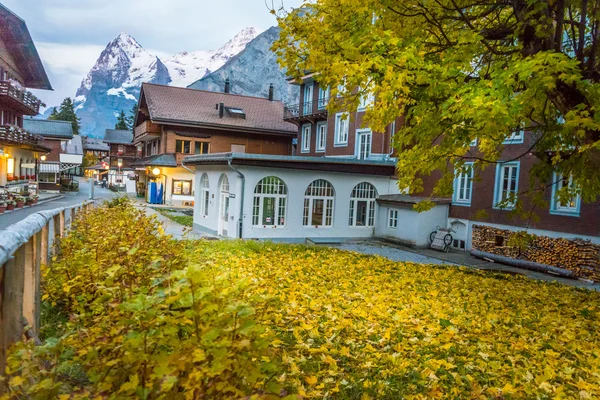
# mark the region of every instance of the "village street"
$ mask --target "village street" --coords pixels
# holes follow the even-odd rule
[[[78,178],[80,186],[79,192],[75,195],[68,195],[31,207],[16,210],[12,212],[6,213],[0,215],[0,231],[5,229],[9,226],[24,219],[30,215],[40,211],[75,205],[83,202],[89,198],[89,183],[88,179],[82,178]],[[117,194],[107,189],[103,189],[98,186],[95,186],[94,191],[94,198],[97,200],[109,199],[117,195]]]

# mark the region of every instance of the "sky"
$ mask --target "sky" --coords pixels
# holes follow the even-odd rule
[[[286,7],[298,7],[303,0],[0,0],[8,8],[25,20],[53,86],[54,92],[34,90],[35,94],[49,106],[57,105],[67,96],[74,97],[76,90],[107,44],[122,32],[130,34],[148,51],[160,57],[186,51],[210,50],[219,48],[243,28],[252,26],[262,31],[276,24],[275,17],[269,13],[269,7]]]

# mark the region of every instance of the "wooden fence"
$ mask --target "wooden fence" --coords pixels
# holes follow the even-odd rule
[[[93,207],[93,201],[87,201],[73,206],[38,212],[32,215],[0,232],[0,374],[4,374],[7,350],[12,343],[21,339],[26,326],[30,327],[29,332],[37,336],[39,327],[40,305],[40,269],[42,264],[47,264],[53,252],[79,212]]]

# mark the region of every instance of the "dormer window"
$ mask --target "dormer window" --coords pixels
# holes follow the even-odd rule
[[[246,117],[245,111],[243,109],[234,107],[225,107],[225,108],[229,115],[233,117],[245,119]]]

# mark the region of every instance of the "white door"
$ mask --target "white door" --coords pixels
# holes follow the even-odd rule
[[[372,141],[372,134],[370,130],[368,131],[357,131],[357,157],[362,160],[370,158],[371,153]]]
[[[308,115],[312,114],[312,110],[313,90],[313,84],[311,83],[312,84],[308,84],[305,86],[304,95],[304,104],[303,113],[304,115]]]

